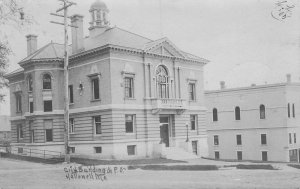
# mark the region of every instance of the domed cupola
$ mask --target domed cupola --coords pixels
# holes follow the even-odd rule
[[[93,30],[97,28],[105,28],[109,27],[110,22],[109,24],[108,15],[109,11],[106,5],[103,1],[99,0],[96,0],[91,6],[89,11],[91,15],[91,19],[90,26],[89,30]]]

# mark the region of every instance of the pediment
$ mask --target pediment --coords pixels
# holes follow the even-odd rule
[[[176,57],[185,58],[184,54],[169,40],[166,38],[164,38],[164,39],[152,42],[152,44],[148,44],[150,45],[144,50],[148,53],[158,54],[163,56],[167,56]]]

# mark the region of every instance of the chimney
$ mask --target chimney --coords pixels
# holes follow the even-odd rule
[[[26,36],[27,40],[27,56],[31,55],[33,53],[37,50],[37,36],[32,34],[30,34]]]
[[[83,37],[83,16],[81,15],[76,14],[71,17],[71,25],[77,27],[72,27],[72,54],[74,54],[80,52],[84,50]]]
[[[220,87],[221,89],[225,89],[225,81],[220,81]]]
[[[287,81],[285,82],[290,83],[291,83],[291,74],[286,74],[286,77]]]

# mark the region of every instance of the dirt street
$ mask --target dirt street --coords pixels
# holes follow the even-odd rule
[[[281,164],[277,166],[281,170],[238,170],[234,168],[223,169],[216,171],[160,171],[132,170],[124,170],[120,172],[121,168],[127,168],[127,166],[110,166],[113,172],[114,167],[117,171],[107,175],[103,178],[92,176],[83,178],[81,177],[74,178],[66,177],[67,173],[71,173],[75,165],[67,165],[63,164],[55,165],[47,165],[22,161],[4,159],[0,159],[0,189],[16,188],[45,189],[51,188],[55,189],[66,188],[103,188],[107,189],[114,188],[146,189],[161,188],[169,189],[180,188],[187,188],[191,189],[196,188],[280,188],[300,188],[300,170],[285,166]],[[100,170],[106,166],[97,166],[95,169]],[[84,174],[84,168],[81,173]],[[85,175],[89,175],[87,171]]]

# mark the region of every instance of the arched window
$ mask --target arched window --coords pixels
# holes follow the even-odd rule
[[[43,89],[51,89],[51,78],[50,74],[44,74],[43,77]]]
[[[260,119],[265,119],[265,107],[262,103],[259,108],[260,110]]]
[[[240,107],[236,106],[238,107],[235,107],[235,120],[240,120]]]
[[[216,108],[213,108],[213,121],[218,121],[218,112]]]
[[[157,90],[157,94],[158,98],[169,98],[169,82],[168,73],[165,67],[163,66],[158,66],[157,71],[156,69],[156,74]]]
[[[29,75],[27,80],[28,82],[28,90],[30,93],[33,89],[33,80],[31,75]]]

